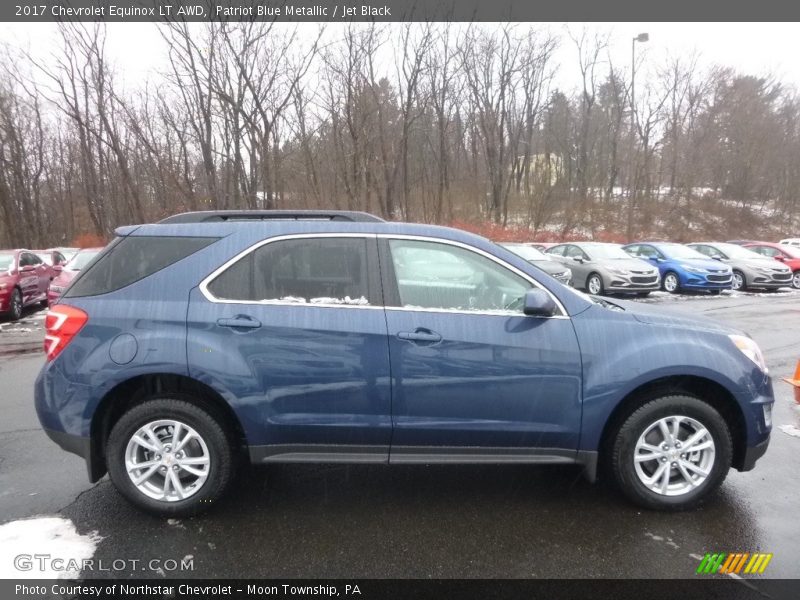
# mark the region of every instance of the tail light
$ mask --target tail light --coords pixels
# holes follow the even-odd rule
[[[46,333],[44,344],[44,350],[48,361],[55,359],[66,347],[88,321],[88,314],[77,308],[60,304],[53,307],[46,315],[45,324]]]

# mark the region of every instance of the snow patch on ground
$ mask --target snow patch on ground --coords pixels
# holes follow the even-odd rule
[[[782,425],[778,427],[781,431],[791,436],[800,438],[800,428],[790,424]]]
[[[19,520],[0,525],[0,579],[74,579],[79,577],[82,562],[92,558],[99,543],[103,538],[95,531],[85,535],[80,535],[71,520],[59,517],[37,517],[35,518]],[[49,555],[47,560],[34,559],[33,555]]]

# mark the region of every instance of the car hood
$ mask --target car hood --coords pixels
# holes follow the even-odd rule
[[[730,271],[730,266],[713,259],[696,259],[692,258],[686,259],[671,258],[672,261],[679,264],[683,264],[703,269],[714,272],[725,272]]]
[[[529,262],[546,273],[551,275],[564,273],[567,270],[568,266],[552,260],[533,260]]]
[[[627,259],[597,259],[597,263],[603,267],[607,268],[611,267],[624,269],[632,271],[646,272],[648,273],[657,272],[657,268],[645,261],[635,258],[631,258]]]
[[[787,271],[791,270],[789,267],[771,258],[748,258],[744,259],[731,259],[728,264],[735,265],[741,265],[745,267],[755,268],[758,267]]]
[[[641,323],[695,330],[725,334],[735,334],[746,335],[741,331],[727,326],[707,317],[692,317],[676,311],[672,311],[662,305],[653,306],[639,302],[613,299],[612,303],[622,308],[632,317]]]

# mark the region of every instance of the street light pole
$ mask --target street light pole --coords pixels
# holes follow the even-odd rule
[[[635,96],[635,46],[636,42],[643,43],[649,41],[649,33],[641,33],[632,39],[631,52],[631,122],[630,145],[629,168],[629,189],[628,208],[627,231],[628,242],[632,241],[633,231],[633,224],[635,193],[635,142],[636,117]]]

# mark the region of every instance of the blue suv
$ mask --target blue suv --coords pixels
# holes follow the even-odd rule
[[[672,293],[677,293],[683,290],[697,290],[708,291],[718,295],[724,289],[732,289],[733,274],[731,267],[714,260],[683,244],[662,242],[646,242],[626,245],[622,248],[633,257],[649,261],[659,269],[663,290]]]
[[[140,508],[163,515],[188,515],[209,506],[225,492],[241,456],[256,464],[311,462],[407,464],[452,463],[577,464],[592,481],[601,470],[632,500],[651,509],[680,509],[694,506],[721,484],[731,466],[746,472],[766,450],[771,430],[772,386],[760,349],[747,335],[708,321],[664,314],[634,303],[590,297],[562,285],[516,254],[478,236],[450,228],[387,222],[361,212],[189,212],[158,223],[118,228],[116,239],[77,277],[46,317],[46,362],[36,381],[35,404],[42,426],[56,444],[85,458],[91,482],[108,473],[120,493]]]

